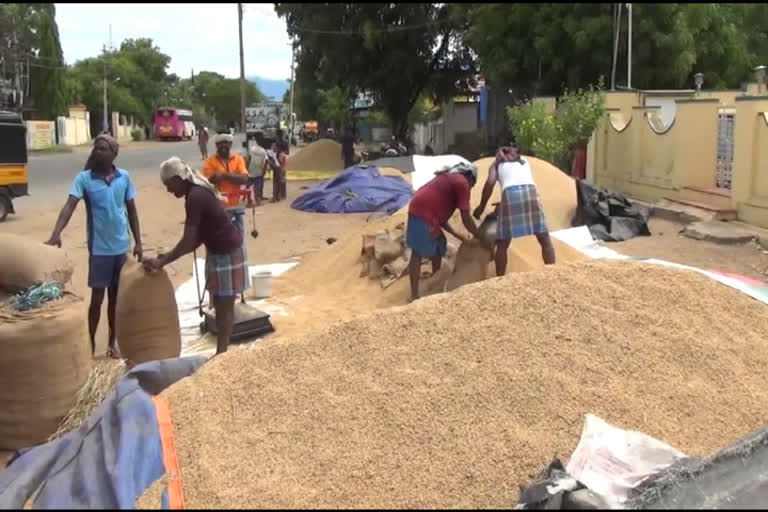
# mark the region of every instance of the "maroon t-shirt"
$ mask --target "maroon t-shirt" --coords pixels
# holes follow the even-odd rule
[[[186,225],[197,226],[198,230],[199,242],[205,245],[208,250],[215,254],[228,254],[241,246],[243,242],[242,237],[237,227],[233,224],[225,211],[221,202],[208,190],[199,186],[192,186],[187,195],[185,204],[186,214]]]
[[[460,173],[442,173],[437,175],[429,182],[420,188],[411,199],[409,206],[409,214],[422,219],[426,221],[433,235],[437,236],[441,233],[441,228],[451,217],[457,208],[461,211],[469,211],[470,205],[470,186],[468,180]]]

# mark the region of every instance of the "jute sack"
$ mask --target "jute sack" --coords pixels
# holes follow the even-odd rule
[[[464,285],[481,281],[488,278],[489,270],[489,264],[493,257],[493,251],[484,245],[479,239],[474,238],[466,242],[464,242],[460,245],[456,255],[454,271],[446,283],[446,291],[452,291]]]
[[[129,259],[120,274],[116,311],[116,327],[117,339],[121,352],[129,367],[149,361],[178,357],[181,350],[181,342],[180,325],[173,284],[165,271],[149,273],[135,260]]]
[[[46,281],[55,281],[63,285],[68,283],[73,273],[73,265],[68,259],[65,252],[58,248],[46,245],[36,240],[10,234],[0,234],[0,289],[14,293]]]
[[[0,450],[15,450],[43,443],[57,430],[59,424],[75,403],[77,393],[87,378],[91,368],[91,354],[87,324],[87,305],[82,299],[66,292],[61,298],[44,304],[37,308],[24,312],[17,312],[8,303],[0,304]]]

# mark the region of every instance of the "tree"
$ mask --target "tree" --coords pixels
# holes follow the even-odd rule
[[[600,76],[610,76],[612,64],[613,36],[613,4],[572,4],[462,4],[456,7],[470,21],[465,40],[477,54],[479,66],[490,81],[512,87],[521,97],[537,94],[557,95],[566,87],[573,89],[585,87]],[[746,24],[745,8],[722,4],[657,4],[633,4],[632,86],[638,88],[668,88],[691,87],[693,73],[700,71],[711,77],[706,83],[719,87],[738,87],[745,76],[748,55],[742,27]],[[618,84],[626,83],[626,17],[619,41]]]
[[[458,37],[464,28],[463,18],[451,15],[452,11],[450,4],[376,4],[275,4],[277,14],[286,19],[289,34],[298,40],[297,63],[297,81],[315,79],[323,85],[322,89],[338,88],[349,91],[352,98],[356,92],[370,92],[391,121],[394,135],[405,140],[409,128],[408,115],[422,94],[427,94],[438,101],[450,97],[471,80],[473,73],[471,56]]]
[[[29,91],[38,108],[41,100],[44,104],[42,114],[48,119],[66,111],[66,97],[61,97],[61,84],[64,65],[55,17],[55,9],[53,3],[1,3],[0,8],[0,74],[0,79],[8,80],[24,92]],[[26,70],[31,70],[28,76]],[[58,85],[56,88],[51,82]]]
[[[231,121],[237,122],[240,117],[240,83],[239,78],[229,79],[215,72],[202,71],[191,80],[180,80],[174,89],[178,92],[192,104],[192,109],[197,112],[196,107],[220,122],[225,124]],[[265,97],[254,83],[246,80],[246,104],[263,101]],[[187,92],[181,94],[185,87]]]
[[[37,115],[40,119],[55,120],[57,116],[67,115],[69,98],[68,92],[65,87],[64,75],[65,71],[63,56],[58,30],[55,20],[55,9],[53,4],[45,4],[48,6],[40,14],[37,34],[39,41],[39,48],[37,57],[42,63],[36,66],[32,75],[32,96],[37,109]]]
[[[349,91],[336,86],[328,90],[320,90],[321,103],[319,109],[320,117],[324,120],[335,125],[339,128],[345,126],[349,116],[349,112],[352,102],[352,98]]]
[[[93,111],[101,111],[103,107],[102,102],[103,77],[106,70],[108,88],[109,109],[127,115],[132,115],[145,124],[151,123],[152,114],[159,105],[167,82],[166,68],[170,62],[170,57],[162,53],[153,43],[151,39],[126,39],[121,45],[119,50],[106,52],[98,57],[84,59],[75,63],[71,70],[73,77],[79,84],[75,89],[80,92],[80,100]]]

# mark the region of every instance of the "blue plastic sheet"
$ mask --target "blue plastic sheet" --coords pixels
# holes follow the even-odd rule
[[[135,507],[135,501],[150,485],[164,474],[163,456],[158,424],[152,397],[177,381],[193,373],[207,360],[203,357],[189,357],[150,362],[137,366],[118,381],[116,388],[80,428],[52,442],[18,452],[7,468],[0,475],[0,509],[22,508],[29,498],[37,494],[33,509],[131,509]]]
[[[332,179],[319,183],[310,189],[292,203],[292,208],[303,211],[319,213],[346,213],[379,212],[393,213],[406,204],[412,196],[412,188],[402,177],[382,176],[376,167],[355,166],[347,169]]]

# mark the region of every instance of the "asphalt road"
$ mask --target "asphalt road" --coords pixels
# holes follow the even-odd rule
[[[13,200],[18,213],[27,212],[63,205],[76,174],[82,170],[89,152],[88,148],[78,148],[73,153],[33,156],[29,157],[29,196]],[[177,156],[187,161],[195,167],[200,167],[201,159],[196,141],[168,142],[146,141],[122,145],[114,165],[129,171],[136,180],[156,177],[159,186],[159,165],[170,156]],[[241,152],[243,135],[236,135],[232,150]],[[212,140],[209,144],[209,155],[216,151]]]

